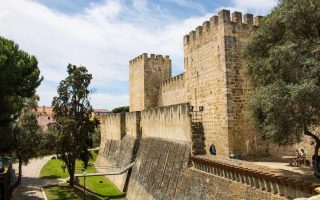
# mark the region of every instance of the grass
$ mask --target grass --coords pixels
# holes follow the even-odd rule
[[[101,197],[111,197],[111,199],[119,199],[124,197],[124,193],[118,190],[118,188],[108,179],[104,176],[96,176],[92,177],[86,177],[86,187],[91,191]],[[41,169],[40,176],[42,178],[56,179],[59,178],[68,178],[69,176],[67,169],[64,173],[61,167],[63,161],[56,159],[52,159]],[[47,188],[49,195],[53,193],[56,197],[51,198],[53,199],[58,198],[59,195],[65,192],[68,194],[68,192],[73,194],[72,188],[70,188],[65,185],[61,186],[55,186]],[[96,172],[95,166],[90,166],[84,171],[82,171],[83,165],[82,167],[82,162],[77,160],[76,165],[76,174],[81,174],[84,172],[88,173],[92,173]],[[97,156],[97,152],[93,152],[93,158],[88,162],[94,163]],[[82,186],[84,182],[84,177],[79,178],[81,184]]]
[[[62,160],[56,159],[52,159],[41,169],[40,176],[42,178],[54,179],[63,178],[68,178],[69,176],[67,169],[63,173],[63,169],[60,167],[64,164]],[[76,163],[76,173],[83,173],[83,171],[81,169],[83,168],[83,164],[82,161],[77,160]],[[97,151],[93,151],[91,152],[93,157],[89,162],[90,163],[94,163],[96,159],[97,155]],[[89,166],[85,171],[87,173],[91,173],[96,172],[95,168],[93,166]]]
[[[82,200],[83,198],[82,194],[76,189],[71,187],[67,184],[59,184],[61,185],[53,186],[49,186],[44,188],[44,190],[46,194],[48,200],[63,200],[61,199],[68,200],[66,199],[75,200]],[[87,193],[86,198],[92,200],[99,200],[102,199],[98,197],[93,195],[88,195]]]
[[[124,196],[124,193],[119,191],[118,189],[110,180],[103,176],[97,176],[93,177],[86,177],[86,187],[90,189],[93,193],[98,194],[101,196],[106,197],[113,197],[115,198]],[[84,178],[81,177],[80,180],[81,185],[84,185]]]

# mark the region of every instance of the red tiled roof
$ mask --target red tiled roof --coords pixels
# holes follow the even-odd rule
[[[37,112],[41,114],[41,115],[45,115],[52,116],[53,114],[53,108],[52,107],[48,107],[42,106],[44,107],[38,107]]]
[[[53,109],[52,107],[48,107],[42,106],[43,107],[38,107],[37,112],[41,114],[42,115],[53,116]],[[96,112],[110,112],[109,110],[105,109],[93,109],[95,113]]]

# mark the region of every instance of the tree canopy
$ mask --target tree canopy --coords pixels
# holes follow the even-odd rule
[[[66,164],[70,177],[70,185],[73,186],[74,182],[75,165],[76,159],[82,160],[86,166],[91,156],[89,150],[93,145],[92,136],[98,124],[98,120],[90,120],[90,116],[93,111],[89,99],[90,91],[88,88],[92,79],[92,75],[88,73],[87,69],[82,66],[78,67],[74,65],[69,64],[67,68],[68,76],[63,80],[60,83],[57,90],[58,96],[54,98],[52,103],[54,114],[55,112],[54,118],[56,122],[53,125],[58,134],[57,147],[58,152]]]
[[[123,107],[118,107],[113,109],[111,112],[114,113],[129,112],[129,106],[121,106]]]
[[[17,44],[10,40],[0,37],[0,106],[0,134],[2,138],[6,138],[6,140],[0,140],[5,143],[0,143],[0,151],[8,151],[8,140],[10,137],[11,130],[10,127],[20,114],[24,105],[24,98],[30,98],[35,95],[35,91],[42,81],[42,77],[40,77],[40,71],[38,67],[38,63],[35,56],[31,56],[27,53],[19,49],[19,47]]]
[[[317,155],[320,144],[319,138],[316,133],[311,131],[315,127],[320,125],[320,14],[320,0],[282,0],[263,21],[258,29],[247,42],[243,52],[245,60],[246,70],[251,77],[256,89],[250,102],[253,114],[257,127],[265,138],[271,139],[275,142],[281,145],[289,145],[300,141],[303,134],[311,136],[316,142],[315,154]]]
[[[42,150],[44,142],[42,130],[38,124],[37,117],[37,111],[36,113],[38,97],[33,95],[33,97],[24,99],[24,107],[19,117],[13,122],[12,127],[12,132],[13,140],[11,144],[14,148],[14,152],[19,160],[19,174],[17,183],[20,184],[22,175],[22,163],[27,164],[31,158],[36,156],[41,155]]]

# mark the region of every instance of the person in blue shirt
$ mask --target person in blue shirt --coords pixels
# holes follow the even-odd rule
[[[209,148],[211,155],[216,155],[216,146],[215,148],[214,144],[211,144],[210,146],[210,150]]]

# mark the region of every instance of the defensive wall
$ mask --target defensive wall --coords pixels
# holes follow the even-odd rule
[[[309,147],[310,139],[304,138],[305,142],[293,147],[280,147],[268,141],[263,140],[254,127],[248,108],[248,100],[253,92],[254,88],[250,80],[243,71],[243,61],[241,53],[241,49],[245,41],[258,27],[262,20],[261,16],[254,17],[250,14],[244,14],[237,12],[231,13],[227,10],[221,10],[218,14],[194,29],[183,38],[184,50],[184,73],[171,78],[171,61],[169,56],[164,56],[144,53],[129,62],[130,68],[129,86],[130,90],[130,111],[141,111],[153,108],[184,103],[188,103],[197,111],[202,107],[201,118],[201,126],[203,130],[201,144],[207,154],[210,145],[214,144],[217,150],[217,155],[228,157],[232,154],[238,154],[244,157],[258,157],[271,156],[278,159],[292,151],[297,147]],[[307,153],[312,154],[312,148]]]
[[[242,73],[243,63],[240,50],[243,43],[259,25],[261,17],[254,18],[251,14],[243,15],[237,11],[230,15],[230,11],[224,9],[184,37],[184,73],[171,78],[171,59],[167,56],[142,54],[129,62],[130,68],[130,113],[112,114],[105,116],[101,116],[101,129],[102,139],[96,165],[114,165],[123,167],[135,157],[135,165],[131,170],[121,175],[108,177],[116,184],[120,190],[127,191],[127,198],[144,200],[159,199],[265,199],[291,199],[298,196],[310,196],[314,190],[312,185],[299,182],[272,174],[265,174],[257,172],[228,163],[204,160],[195,156],[206,154],[212,142],[216,147],[218,156],[227,157],[231,154],[239,154],[243,156],[258,156],[270,154],[277,157],[283,152],[289,153],[287,148],[281,148],[262,140],[250,121],[247,111],[247,101],[253,91],[253,86],[247,77]]]
[[[185,87],[184,73],[178,75],[160,83],[160,94],[159,99],[158,106],[165,106],[186,103],[186,97],[185,99],[186,94]]]
[[[132,170],[116,176],[108,176],[116,185],[121,190],[127,192],[127,199],[132,200],[139,199],[143,200],[164,199],[246,199],[251,200],[258,199],[272,199],[276,200],[285,199],[291,199],[294,197],[307,197],[311,195],[313,190],[313,186],[298,182],[291,181],[287,178],[263,173],[238,166],[246,166],[240,161],[235,162],[222,159],[208,161],[204,158],[196,156],[192,156],[195,140],[194,136],[195,130],[188,104],[180,104],[170,106],[155,108],[139,112],[135,112],[100,116],[100,120],[105,122],[102,128],[102,136],[103,140],[100,147],[98,158],[95,166],[116,166],[123,167],[129,164],[132,158],[136,158]],[[111,137],[107,135],[112,134],[116,131],[120,137]],[[290,186],[290,190],[286,189]]]
[[[101,172],[107,172],[110,167],[114,167],[121,168],[127,166],[131,161],[133,156],[137,153],[139,144],[139,140],[137,139],[141,137],[140,122],[140,112],[126,113],[128,114],[120,113],[110,114],[103,116],[98,116],[101,124],[101,142],[98,156],[95,164],[98,171]],[[125,191],[128,185],[127,175],[131,172],[126,172],[120,175],[111,175],[107,176],[120,190]]]
[[[254,128],[247,114],[246,106],[247,100],[252,93],[253,87],[248,78],[242,73],[243,61],[241,58],[241,48],[243,43],[258,26],[262,17],[254,17],[250,14],[243,15],[239,12],[235,12],[230,15],[230,11],[226,10],[221,10],[217,16],[213,16],[210,20],[205,22],[183,38],[184,46],[184,73],[171,78],[171,59],[167,56],[156,56],[152,54],[149,56],[145,53],[130,61],[130,75],[129,79],[130,95],[130,111],[142,111],[146,109],[183,103],[189,103],[197,111],[200,106],[204,108],[202,114],[202,124],[205,135],[205,141],[206,151],[211,144],[216,145],[217,155],[228,156],[231,154],[240,154],[244,156],[257,155],[265,154],[267,146],[261,139]]]

